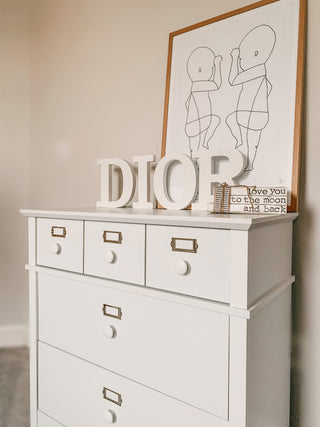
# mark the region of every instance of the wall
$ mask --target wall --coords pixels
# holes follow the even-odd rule
[[[0,345],[7,345],[26,342],[26,329],[25,325],[27,316],[27,276],[24,270],[24,266],[26,259],[26,240],[27,234],[25,221],[19,213],[19,208],[28,204],[28,187],[29,99],[29,0],[0,0],[0,153],[0,219],[0,235]]]
[[[320,153],[319,137],[320,83],[319,79],[320,67],[319,47],[320,39],[320,29],[318,19],[320,15],[320,3],[316,0],[308,0],[308,11],[307,50],[305,89],[304,122],[302,152],[301,179],[300,188],[301,193],[300,202],[300,216],[295,225],[294,234],[294,268],[297,279],[293,296],[293,364],[292,381],[293,385],[292,416],[294,426],[316,427],[320,425],[319,403],[320,387],[320,327],[320,312],[319,308],[320,294],[319,278],[320,274],[320,202],[317,196],[318,192],[320,173],[319,165]]]
[[[181,1],[161,0],[152,1],[144,0],[115,2],[102,0],[83,1],[73,0],[40,0],[33,1],[32,84],[32,138],[31,199],[33,206],[74,206],[93,205],[99,197],[98,168],[95,163],[98,158],[115,156],[130,159],[135,154],[160,153],[168,39],[168,34],[172,31],[243,5],[244,1],[213,2],[209,0],[201,0],[200,5],[190,0]]]
[[[117,156],[130,159],[133,154],[160,153],[168,32],[250,3],[246,0],[227,0],[223,1],[201,0],[196,2],[189,0],[125,0],[118,2],[103,0],[30,0],[32,6],[31,93],[30,205],[35,208],[93,205],[98,198],[98,169],[95,163],[97,158]],[[319,275],[320,243],[319,200],[316,196],[319,174],[318,118],[320,91],[318,46],[320,42],[320,28],[318,24],[320,5],[317,0],[309,0],[305,114],[301,179],[301,215],[295,226],[294,270],[297,277],[293,301],[293,325],[292,426],[317,427],[320,422],[317,400],[320,393],[320,350],[319,337],[320,313],[318,308],[320,297]],[[27,141],[26,100],[27,82],[23,82],[23,91],[14,91],[21,107],[6,111],[10,118],[10,129],[5,130],[1,121],[0,131],[6,144],[6,158],[1,157],[1,192],[6,202],[8,194],[15,195],[15,201],[6,204],[11,210],[1,209],[7,243],[13,234],[17,240],[22,236],[21,220],[16,209],[26,202],[26,182],[22,179],[18,184],[15,171],[19,170],[22,177],[26,175]],[[21,255],[24,242],[17,252],[1,243],[1,257],[2,261],[1,286],[5,286],[0,308],[0,319],[10,323],[13,319],[18,322],[25,318],[25,304],[21,302],[26,293],[16,294],[23,289],[24,275],[19,269],[8,279],[13,264],[20,267],[23,263]],[[3,86],[17,88],[20,73],[25,76],[26,51],[21,47],[19,54],[19,73],[12,57],[7,53],[7,61],[1,61],[0,71],[4,62],[13,77]],[[0,26],[2,35],[8,33],[25,12],[25,1],[0,0],[0,4],[15,8],[14,24],[9,20]],[[17,312],[6,311],[5,307],[19,307]],[[19,34],[25,30],[25,25],[15,29]],[[20,157],[16,155],[14,144],[18,144]],[[19,43],[12,43],[16,50]],[[7,105],[14,105],[13,99]]]

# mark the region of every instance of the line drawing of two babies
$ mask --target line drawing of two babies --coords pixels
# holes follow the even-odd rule
[[[269,106],[268,99],[272,89],[272,85],[268,79],[266,64],[274,49],[276,42],[276,32],[268,25],[261,25],[254,28],[245,35],[237,48],[233,49],[230,54],[232,59],[228,78],[229,84],[233,86],[242,85],[237,102],[236,109],[227,116],[225,122],[236,141],[235,147],[244,153],[246,160],[246,165],[244,171],[252,171],[262,133],[269,121]],[[220,89],[222,82],[221,68],[222,56],[217,56],[210,48],[201,46],[192,51],[187,62],[187,73],[192,83],[189,96],[186,102],[187,115],[185,127],[185,133],[188,138],[191,157],[193,157],[193,152],[203,148],[209,149],[209,144],[221,122],[221,118],[213,113],[214,97],[214,92]]]

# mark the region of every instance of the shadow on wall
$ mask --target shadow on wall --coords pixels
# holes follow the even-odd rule
[[[290,427],[301,427],[302,419],[302,373],[301,369],[302,363],[302,354],[303,341],[305,333],[305,326],[303,322],[307,308],[304,302],[303,285],[303,273],[306,269],[306,264],[310,254],[310,247],[305,244],[311,236],[313,228],[313,215],[306,205],[305,189],[306,173],[306,143],[307,139],[306,130],[307,104],[304,98],[303,108],[300,169],[299,200],[299,210],[300,214],[298,218],[294,223],[293,232],[293,274],[297,277],[293,287],[292,298],[292,347],[290,413]],[[307,88],[307,73],[305,73],[304,83],[305,93]],[[307,36],[306,34],[305,56],[307,59]]]

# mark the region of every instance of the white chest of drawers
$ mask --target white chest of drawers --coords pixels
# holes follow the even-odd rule
[[[29,219],[30,330],[31,427],[100,427],[110,424],[125,427],[289,427],[290,331],[291,284],[294,280],[291,271],[292,223],[297,215],[271,216],[212,215],[187,211],[172,212],[163,210],[137,211],[131,209],[78,211],[22,211]]]

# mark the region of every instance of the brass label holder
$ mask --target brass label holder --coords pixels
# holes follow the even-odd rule
[[[182,238],[172,237],[170,245],[172,249],[172,251],[177,252],[197,253],[198,247],[197,239],[186,238]]]
[[[54,237],[66,238],[67,230],[66,232],[66,227],[56,226],[52,226],[51,230],[51,234],[53,238]]]
[[[103,304],[103,309],[102,307],[103,315],[117,319],[121,320],[123,314],[121,308],[119,307],[114,306],[106,304]]]
[[[109,231],[105,230],[103,233],[103,241],[106,243],[122,244],[123,237],[121,232],[113,231]]]
[[[105,387],[103,389],[103,398],[110,402],[111,402],[119,406],[121,406],[123,401],[122,398],[121,394],[118,393],[112,390]]]

